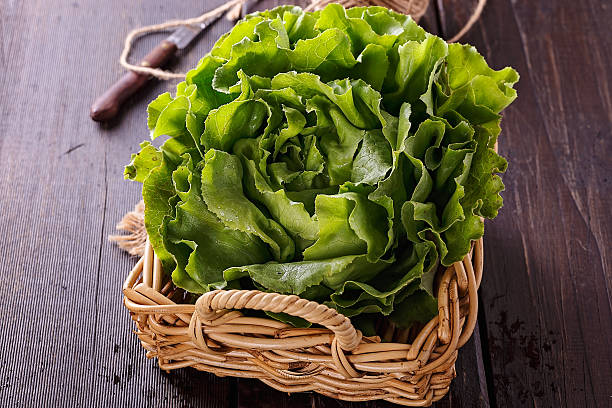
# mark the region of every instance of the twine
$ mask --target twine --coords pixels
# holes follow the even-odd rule
[[[222,13],[231,9],[236,6],[243,4],[247,0],[232,0],[222,5],[195,18],[180,20],[171,20],[164,23],[147,26],[132,30],[127,36],[124,43],[124,48],[119,61],[121,65],[125,68],[138,73],[150,75],[163,80],[175,79],[176,78],[181,79],[185,78],[186,73],[175,73],[156,68],[146,67],[130,64],[127,59],[131,50],[134,39],[143,35],[155,32],[165,31],[171,28],[196,25],[203,23],[209,19],[217,16]]]
[[[162,80],[179,79],[185,79],[186,73],[176,73],[156,68],[146,67],[129,63],[128,59],[134,40],[143,35],[155,32],[165,31],[171,28],[201,24],[205,21],[229,10],[227,18],[234,21],[240,18],[240,14],[243,4],[248,0],[231,0],[221,6],[194,18],[179,20],[171,20],[164,23],[146,26],[133,30],[127,35],[119,61],[124,68],[142,74],[150,75]],[[427,9],[430,0],[314,0],[303,10],[308,11],[319,9],[332,2],[336,2],[346,7],[365,6],[372,5],[386,7],[393,10],[410,15],[417,22]],[[488,0],[478,0],[478,3],[467,22],[459,32],[447,42],[456,42],[466,34],[478,20]]]
[[[480,17],[485,6],[488,0],[479,0],[477,5],[470,17],[468,21],[460,31],[447,42],[453,43],[451,42],[456,42],[466,34],[473,26],[477,22]]]
[[[144,255],[147,238],[147,234],[144,222],[144,202],[141,200],[135,207],[133,211],[126,213],[120,222],[116,226],[117,230],[125,231],[127,235],[113,235],[109,236],[109,240],[115,243],[123,250],[134,256],[142,256]]]

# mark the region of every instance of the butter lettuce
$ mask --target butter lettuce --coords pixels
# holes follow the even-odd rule
[[[165,135],[167,139],[159,148],[145,141],[124,172],[126,178],[143,183],[146,228],[154,249],[176,285],[196,294],[219,288],[252,288],[296,295],[328,304],[368,328],[367,320],[384,314],[403,326],[426,321],[437,312],[433,281],[437,269],[462,259],[483,232],[483,218],[494,218],[502,204],[503,183],[497,173],[504,172],[508,163],[492,149],[499,134],[500,112],[516,98],[517,73],[511,67],[493,71],[473,46],[448,43],[426,32],[408,17],[380,7],[356,7],[348,10],[332,3],[319,12],[303,12],[299,7],[285,6],[247,16],[222,38],[177,87],[176,95],[162,94],[148,106],[148,124],[152,139]],[[279,313],[274,318],[302,324]]]

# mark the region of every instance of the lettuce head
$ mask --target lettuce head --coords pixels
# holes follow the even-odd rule
[[[500,112],[516,98],[517,73],[511,67],[493,71],[473,46],[449,43],[424,31],[410,17],[379,7],[346,8],[332,3],[320,11],[306,12],[297,7],[285,6],[249,15],[222,37],[177,87],[175,94],[163,93],[148,106],[148,125],[152,138],[167,137],[159,148],[145,141],[124,172],[126,177],[143,183],[146,228],[154,249],[175,285],[197,295],[218,288],[252,288],[300,296],[329,305],[358,322],[383,315],[403,326],[430,319],[437,311],[432,279],[439,268],[463,259],[473,241],[483,236],[483,218],[494,218],[503,202],[499,194],[504,187],[498,174],[508,165],[493,149],[500,131]]]

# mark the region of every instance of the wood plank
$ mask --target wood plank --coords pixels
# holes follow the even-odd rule
[[[485,239],[486,265],[482,291],[495,392],[491,399],[500,407],[531,406],[609,406],[612,386],[612,357],[608,340],[612,335],[610,254],[611,228],[609,202],[612,143],[612,111],[609,68],[612,64],[609,25],[612,9],[598,1],[545,3],[497,1],[489,3],[481,20],[464,40],[478,46],[495,68],[511,64],[522,74],[517,102],[506,112],[500,142],[501,152],[509,158],[510,168],[506,177],[505,207],[497,220],[488,224]],[[460,25],[452,12],[466,3],[445,0],[445,32],[455,32]]]
[[[127,334],[132,328],[123,305],[113,301],[114,308],[102,303],[99,308],[100,321],[112,322],[120,316],[125,315],[129,331],[123,326],[101,341],[110,346],[118,341],[129,342],[130,347],[126,347],[126,354],[131,355],[137,370],[114,400],[128,403],[134,394],[144,396],[148,406],[235,407],[236,380],[225,379],[189,368],[166,373],[160,372],[155,362],[146,360],[142,349],[136,338]],[[103,130],[105,136],[109,139],[106,143],[109,149],[107,156],[109,173],[107,178],[109,197],[120,198],[112,208],[109,203],[106,218],[104,236],[114,233],[114,224],[140,199],[140,184],[127,182],[122,179],[123,166],[129,159],[129,154],[138,150],[138,144],[149,136],[146,127],[146,105],[160,93],[167,91],[173,92],[178,81],[155,81],[130,101],[121,118],[108,129]],[[171,18],[188,18],[199,14],[224,2],[217,0],[204,5],[196,2],[167,3],[162,1],[148,2],[146,9],[134,4],[132,10],[122,12],[131,17],[126,31],[139,26],[158,23]],[[202,55],[209,50],[216,39],[232,25],[222,18],[218,23],[208,29],[199,41],[179,55],[179,61],[170,67],[176,72],[184,72],[195,65]],[[118,257],[127,258],[117,247],[104,243],[102,255],[102,270],[111,270]],[[136,61],[152,48],[166,33],[143,38],[137,43],[133,57]],[[119,297],[116,291],[117,285],[116,280],[100,281],[101,293],[106,293],[107,303],[110,299]],[[115,44],[104,63],[111,66],[117,58],[118,48]],[[117,357],[109,368],[109,372],[120,371],[125,360]],[[103,79],[96,89],[97,93],[110,83],[117,75]],[[127,269],[118,270],[117,277],[121,282]],[[131,193],[129,199],[123,198],[127,191]],[[104,359],[106,352],[100,352],[100,359]]]
[[[287,408],[312,407],[312,393],[299,393],[289,394],[277,391],[258,380],[252,379],[238,379],[237,402],[237,408],[244,408],[258,407],[265,408]]]
[[[136,26],[160,22],[161,18],[188,17],[202,12],[203,4],[195,2],[168,3],[164,1],[133,2],[39,1],[38,2],[1,2],[1,54],[0,186],[3,192],[0,196],[0,235],[3,248],[0,252],[0,291],[3,320],[0,338],[1,399],[15,406],[63,406],[68,401],[88,406],[128,406],[133,405],[215,407],[233,406],[234,382],[191,370],[163,375],[153,362],[148,360],[132,331],[133,325],[121,302],[121,283],[134,261],[106,241],[116,222],[139,200],[140,185],[123,181],[122,169],[140,142],[148,137],[145,107],[154,96],[175,86],[168,83],[154,83],[131,101],[120,120],[113,125],[100,127],[88,118],[89,103],[123,73],[117,62],[125,34]],[[193,66],[218,36],[229,28],[229,23],[221,23],[182,60],[179,69]],[[138,42],[135,57],[143,55],[159,37]]]

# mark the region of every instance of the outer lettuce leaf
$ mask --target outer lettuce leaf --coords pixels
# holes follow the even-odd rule
[[[261,262],[265,262],[271,258],[265,245],[256,236],[226,227],[222,221],[210,211],[202,197],[199,184],[201,180],[193,169],[186,166],[182,166],[174,172],[175,185],[181,198],[181,202],[176,205],[176,216],[166,218],[166,239],[174,244],[183,244],[183,248],[189,248],[189,259],[184,269],[191,279],[206,290],[223,282],[223,271],[229,267],[237,265]],[[175,270],[172,279],[179,272]]]
[[[347,255],[327,259],[284,263],[272,263],[243,266],[227,269],[224,276],[227,282],[248,276],[264,287],[275,292],[301,294],[312,286],[322,284],[333,289],[338,287],[345,279],[354,276],[358,278],[371,275],[373,271],[364,269],[365,265],[372,268],[363,255]]]
[[[427,87],[431,76],[442,63],[447,55],[447,44],[440,38],[427,33],[425,40],[421,42],[417,41],[409,41],[403,44],[398,47],[398,62],[394,74],[393,88],[389,92],[384,95],[385,99],[385,105],[393,112],[397,112],[402,104],[406,102],[414,106],[421,96],[427,91]]]
[[[255,235],[268,245],[276,260],[284,262],[293,258],[294,252],[294,243],[281,226],[261,212],[259,208],[244,195],[241,182],[243,173],[242,166],[238,157],[222,151],[211,149],[206,153],[204,166],[202,170],[202,195],[208,207],[228,228]]]
[[[165,217],[173,213],[173,207],[170,201],[176,193],[172,180],[172,172],[175,168],[165,154],[162,154],[162,159],[160,165],[151,170],[144,180],[143,185],[142,193],[145,204],[145,211],[144,218],[146,230],[154,250],[162,263],[164,270],[169,271],[173,269],[174,260],[172,255],[163,244],[163,237],[161,229]]]
[[[140,182],[144,182],[145,179],[154,168],[160,166],[163,154],[148,141],[145,141],[140,144],[141,151],[136,154],[132,154],[132,158],[131,163],[126,166],[124,173],[124,178]]]
[[[350,49],[351,44],[349,39],[343,31],[337,28],[333,28],[322,32],[316,37],[304,40],[300,40],[296,43],[293,51],[288,54],[289,61],[291,69],[300,72],[310,72],[318,74],[327,79],[334,77],[334,73],[340,70],[347,70],[358,64]]]

